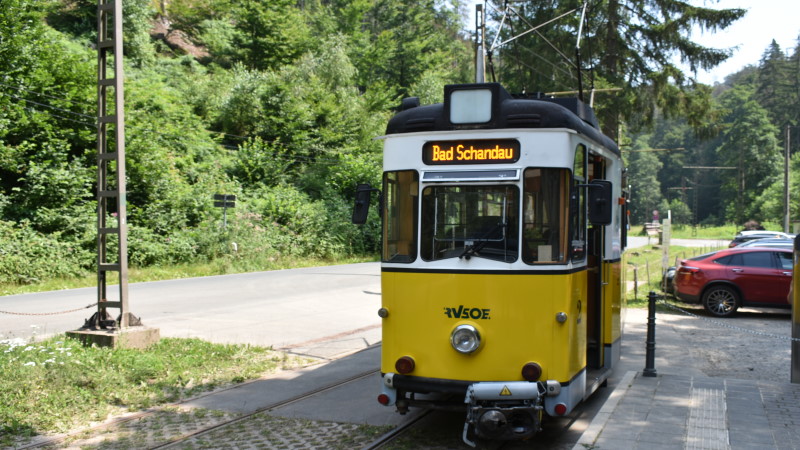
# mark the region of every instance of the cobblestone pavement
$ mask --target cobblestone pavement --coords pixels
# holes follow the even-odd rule
[[[114,425],[86,436],[78,435],[47,448],[90,449],[133,449],[156,448],[207,449],[321,449],[325,448],[340,449],[361,448],[386,431],[389,427],[378,427],[328,421],[318,421],[279,417],[263,412],[218,428],[212,428],[236,419],[238,415],[200,408],[184,408],[170,407],[145,417]],[[209,428],[207,432],[194,435],[198,431]]]
[[[677,304],[687,312],[671,309],[658,311],[656,322],[657,377],[648,378],[635,371],[628,372],[575,446],[574,450],[595,449],[800,449],[800,385],[790,384],[791,320],[788,310],[743,310],[733,319],[711,319],[698,307]],[[631,326],[635,333],[641,333],[641,316],[637,327]]]
[[[147,417],[108,428],[99,433],[86,437],[79,436],[49,448],[88,449],[133,449],[156,448],[197,449],[341,449],[361,448],[386,431],[383,427],[362,426],[355,424],[294,419],[273,416],[267,413],[260,413],[201,434],[193,435],[197,431],[224,423],[236,417],[223,412],[200,409],[181,410],[175,407]]]
[[[800,449],[800,386],[785,383],[692,376],[660,375],[651,379],[629,371],[630,377],[609,400],[574,449],[689,449],[717,450],[744,449],[760,450],[769,449]]]
[[[661,310],[657,313],[656,332],[658,341],[659,330],[669,327],[678,334],[693,358],[696,368],[709,377],[720,377],[750,380],[785,382],[790,380],[791,338],[791,312],[787,309],[740,309],[736,316],[728,319],[718,319],[710,317],[700,305],[688,305],[669,299],[670,304],[679,307],[688,313],[683,313],[671,308]]]

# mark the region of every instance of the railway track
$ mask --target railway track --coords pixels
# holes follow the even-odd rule
[[[190,424],[188,430],[169,436],[153,439],[146,443],[134,443],[133,447],[154,449],[177,448],[183,444],[213,433],[220,432],[246,422],[261,414],[305,400],[315,396],[367,378],[379,372],[379,368],[374,368],[322,385],[286,399],[273,402],[246,413],[211,421],[212,423],[196,425]],[[171,411],[181,410],[192,399],[161,406],[115,419],[97,426],[67,434],[17,446],[18,449],[53,448],[60,448],[66,446],[74,446],[76,440],[94,441],[87,447],[107,447],[108,444],[103,445],[104,436],[113,435],[115,428],[129,428],[140,433],[140,428],[136,424],[145,423],[149,420],[156,421],[156,416]],[[86,440],[86,436],[95,436]],[[81,444],[81,448],[88,446]]]
[[[363,450],[376,450],[384,447],[393,441],[401,437],[416,424],[431,413],[431,410],[422,410],[403,423],[392,430],[386,433],[364,447]]]
[[[162,444],[150,447],[151,450],[173,448],[177,448],[180,444],[190,440],[226,427],[230,427],[234,425],[248,420],[259,414],[298,402],[305,400],[321,393],[335,389],[345,385],[371,376],[378,373],[379,369],[372,369],[352,376],[345,379],[336,381],[285,400],[278,401],[237,417],[209,426],[203,428],[172,439]]]

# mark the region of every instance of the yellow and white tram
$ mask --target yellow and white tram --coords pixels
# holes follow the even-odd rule
[[[402,110],[390,120],[385,137],[381,210],[383,239],[382,262],[382,390],[378,401],[403,413],[410,407],[459,408],[466,410],[464,441],[473,446],[475,439],[527,439],[540,429],[543,414],[565,416],[604,383],[620,355],[623,301],[621,258],[625,242],[623,165],[617,145],[600,132],[591,109],[576,99],[514,98],[497,83],[446,85],[444,103],[420,106],[416,99],[404,99]],[[364,223],[372,187],[359,185],[353,221]]]

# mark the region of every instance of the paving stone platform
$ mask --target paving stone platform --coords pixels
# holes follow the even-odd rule
[[[574,450],[597,449],[690,449],[727,450],[800,449],[800,385],[794,384],[670,374],[645,378],[639,371],[627,373],[575,446]]]

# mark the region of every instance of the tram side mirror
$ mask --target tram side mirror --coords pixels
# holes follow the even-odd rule
[[[588,186],[588,196],[589,218],[590,222],[595,225],[601,225],[603,226],[612,224],[612,185],[610,181],[595,179]]]
[[[352,223],[355,224],[361,225],[365,223],[368,215],[371,195],[373,189],[370,184],[358,184],[356,188],[355,197],[355,202],[352,217]]]

